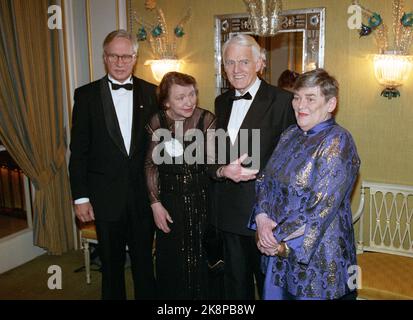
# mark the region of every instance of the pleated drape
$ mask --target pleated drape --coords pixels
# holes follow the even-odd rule
[[[36,190],[34,200],[34,244],[45,249],[52,254],[60,254],[74,247],[73,222],[71,211],[71,200],[66,160],[67,143],[65,139],[61,68],[58,39],[60,30],[48,30],[48,7],[54,3],[47,0],[0,0],[0,137],[10,154],[34,184]]]

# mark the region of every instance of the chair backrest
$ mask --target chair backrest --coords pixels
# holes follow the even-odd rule
[[[379,183],[363,181],[361,187],[360,204],[357,212],[353,218],[353,223],[357,223],[359,238],[357,247],[358,252],[371,251],[394,254],[411,257],[413,257],[413,186]]]

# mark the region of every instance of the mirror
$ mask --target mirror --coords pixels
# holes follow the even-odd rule
[[[312,8],[310,9],[300,9],[283,11],[281,15],[281,30],[273,37],[265,37],[253,36],[261,46],[266,49],[266,67],[261,76],[265,80],[273,85],[277,84],[279,76],[286,68],[300,73],[324,66],[324,50],[325,8]],[[235,35],[241,33],[252,35],[250,28],[248,13],[215,16],[215,45],[216,77],[216,95],[219,95],[230,88],[230,84],[226,79],[221,54],[221,49],[226,40]]]

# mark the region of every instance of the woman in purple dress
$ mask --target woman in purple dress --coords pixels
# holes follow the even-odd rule
[[[338,92],[338,82],[321,68],[299,76],[295,84],[293,103],[297,124],[290,127],[284,132],[271,158],[256,183],[257,197],[249,227],[257,231],[257,247],[264,255],[263,260],[266,276],[263,299],[290,299],[294,300],[323,299],[355,299],[357,284],[352,281],[356,263],[356,253],[350,199],[360,164],[355,144],[350,133],[335,122],[333,114],[337,104]]]

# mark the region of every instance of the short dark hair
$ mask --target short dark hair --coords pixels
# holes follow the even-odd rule
[[[190,75],[178,72],[169,72],[164,75],[158,88],[158,98],[160,105],[164,107],[166,102],[169,97],[170,89],[174,84],[182,86],[188,86],[192,85],[196,92],[197,97],[198,95],[198,89],[196,79]]]
[[[299,74],[299,73],[293,71],[286,69],[288,70],[283,71],[280,76],[278,80],[278,87],[283,88],[293,88],[296,80],[298,78]]]
[[[339,85],[337,80],[326,71],[323,69],[319,68],[302,74],[297,78],[293,90],[296,91],[302,88],[320,87],[321,92],[324,97],[326,102],[334,97],[338,98],[339,90]]]

